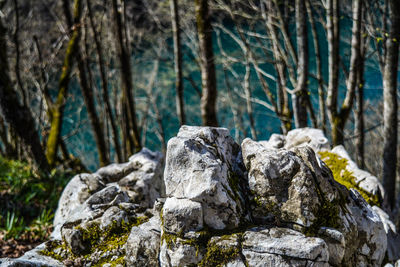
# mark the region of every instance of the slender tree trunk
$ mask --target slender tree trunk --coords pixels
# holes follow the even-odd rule
[[[140,137],[138,128],[137,123],[133,89],[132,74],[130,63],[131,56],[128,48],[124,41],[124,27],[122,23],[121,15],[118,9],[118,5],[117,0],[112,0],[113,16],[114,21],[115,25],[115,32],[116,36],[115,40],[116,44],[119,62],[120,62],[122,83],[121,85],[123,90],[123,97],[126,107],[127,116],[126,117],[126,123],[128,127],[129,125],[128,132],[129,136],[128,137],[131,141],[129,145],[128,152],[131,154],[138,152],[141,148]]]
[[[52,167],[55,163],[58,147],[60,140],[64,110],[69,84],[73,63],[76,53],[78,52],[80,36],[81,35],[80,30],[81,27],[80,22],[82,10],[82,0],[74,0],[74,25],[72,28],[72,34],[67,47],[66,54],[64,60],[61,76],[59,82],[59,89],[56,100],[52,109],[52,114],[51,127],[47,143],[46,150],[46,156],[49,163]]]
[[[297,47],[298,60],[297,67],[297,83],[295,91],[296,91],[292,96],[292,100],[294,119],[296,128],[300,128],[307,127],[308,118],[307,117],[308,93],[307,87],[308,69],[308,41],[307,28],[306,13],[304,12],[306,8],[305,4],[305,0],[296,0],[295,4],[296,14],[296,25]]]
[[[318,89],[319,111],[319,125],[326,134],[326,111],[325,94],[323,86],[323,82],[322,69],[321,61],[320,44],[314,19],[310,2],[310,0],[307,0],[306,3],[307,12],[310,24],[311,31],[313,39],[313,43],[315,54],[316,74],[318,81]]]
[[[389,0],[389,20],[391,24],[389,38],[387,38],[386,45],[385,68],[383,79],[384,109],[384,129],[383,172],[383,184],[386,194],[386,204],[393,208],[395,204],[396,180],[397,145],[398,126],[397,109],[398,111],[397,94],[397,78],[399,54],[400,30],[400,2],[396,0]]]
[[[199,41],[201,68],[202,89],[201,110],[203,125],[210,126],[218,126],[216,107],[217,94],[216,75],[215,70],[212,37],[212,29],[208,7],[208,3],[207,0],[195,0],[195,6],[198,37]]]
[[[45,155],[41,145],[39,136],[37,132],[33,116],[27,106],[21,104],[17,92],[12,87],[8,71],[7,47],[6,38],[7,31],[0,18],[0,98],[0,108],[5,119],[22,141],[26,149],[27,154],[31,157],[39,168],[44,171],[49,171],[49,166]]]
[[[364,142],[365,138],[364,127],[365,129],[364,120],[364,69],[365,63],[366,41],[362,39],[361,53],[357,78],[356,95],[356,99],[355,122],[355,137],[356,135],[355,145],[356,153],[355,153],[358,166],[363,169],[365,168],[364,149]]]
[[[89,87],[88,80],[86,74],[85,63],[82,54],[82,52],[78,47],[75,55],[78,67],[79,77],[82,92],[85,104],[92,127],[99,158],[100,166],[106,166],[109,162],[106,143],[102,125],[99,118],[95,107],[93,93],[93,89]],[[69,23],[68,19],[71,15],[69,9],[70,8],[64,8],[65,16],[67,19],[67,24]],[[67,25],[71,27],[73,25]]]
[[[91,28],[93,33],[93,37],[95,44],[96,51],[98,59],[98,63],[99,67],[101,80],[102,84],[102,97],[105,104],[106,113],[109,119],[111,128],[111,132],[114,146],[117,157],[118,162],[122,162],[122,154],[120,144],[118,138],[118,131],[114,116],[113,117],[112,111],[108,89],[108,84],[105,67],[105,63],[104,58],[103,51],[99,35],[95,27],[91,4],[91,0],[87,0],[88,12],[90,23]]]
[[[179,11],[178,7],[177,0],[170,0],[171,15],[172,25],[173,38],[174,42],[174,64],[176,79],[175,85],[176,89],[176,104],[177,114],[180,121],[180,126],[186,123],[184,107],[183,89],[182,68],[182,58],[181,47],[180,30]]]
[[[327,28],[328,50],[328,63],[329,77],[327,94],[326,105],[327,103],[328,116],[331,126],[332,141],[334,145],[338,145],[337,138],[337,124],[336,120],[337,116],[337,98],[338,94],[339,60],[339,0],[327,0]]]
[[[253,140],[257,140],[257,135],[255,127],[255,123],[253,114],[253,110],[251,101],[251,97],[250,80],[250,71],[251,71],[250,67],[250,63],[246,55],[246,68],[245,66],[246,71],[244,79],[244,88],[246,100],[246,105],[247,111],[249,118],[250,128]]]

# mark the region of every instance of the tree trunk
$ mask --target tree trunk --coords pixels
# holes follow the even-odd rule
[[[52,109],[52,115],[51,126],[46,148],[46,156],[49,163],[52,167],[55,163],[57,154],[58,147],[60,140],[64,110],[69,84],[71,72],[72,71],[73,61],[78,50],[80,37],[81,33],[80,32],[81,27],[80,22],[82,10],[82,0],[74,0],[74,25],[72,28],[72,34],[67,47],[63,65],[62,70],[61,76],[59,82],[59,89],[56,100]]]
[[[389,38],[387,38],[386,45],[385,68],[383,79],[384,109],[384,132],[383,136],[384,140],[383,161],[383,184],[386,194],[385,202],[392,208],[395,206],[396,178],[397,145],[398,126],[397,109],[398,109],[397,98],[397,80],[399,52],[400,30],[400,2],[397,0],[389,0],[389,20],[391,24]]]
[[[182,68],[182,59],[181,46],[180,31],[179,12],[177,0],[170,0],[171,15],[172,25],[173,38],[174,42],[174,66],[176,78],[175,86],[176,88],[176,105],[177,113],[180,123],[180,125],[184,125],[186,123],[184,107],[183,89]]]
[[[216,75],[215,70],[212,37],[212,29],[208,7],[208,3],[207,0],[195,0],[195,6],[197,26],[200,53],[202,88],[201,109],[202,121],[204,126],[218,126],[216,107],[217,94],[216,81]]]
[[[313,43],[315,54],[316,74],[318,81],[318,90],[319,112],[319,124],[325,134],[326,132],[326,111],[325,94],[323,86],[322,64],[321,63],[320,43],[318,39],[317,29],[315,23],[311,7],[310,0],[307,0],[306,3],[307,12],[310,24],[311,31],[313,39]]]
[[[307,117],[308,93],[307,87],[308,69],[308,41],[307,30],[306,13],[304,12],[306,8],[305,4],[305,0],[296,0],[295,4],[296,16],[296,25],[297,47],[298,60],[297,67],[297,83],[295,91],[296,91],[292,96],[293,111],[295,124],[295,128],[300,128],[307,127]]]
[[[355,145],[356,153],[355,153],[358,166],[363,169],[365,168],[364,149],[365,136],[364,129],[365,127],[364,120],[364,72],[366,47],[366,37],[362,41],[361,51],[357,81],[356,91],[356,95],[355,126],[355,137],[356,135]]]
[[[12,87],[10,78],[8,72],[8,65],[7,50],[6,37],[7,31],[0,18],[0,98],[0,105],[3,116],[18,136],[23,141],[27,154],[33,159],[37,166],[39,168],[44,171],[49,171],[49,166],[41,145],[39,136],[37,132],[33,116],[27,106],[21,104],[17,92]]]
[[[112,0],[113,16],[114,21],[115,25],[115,31],[116,37],[115,39],[119,62],[120,62],[122,83],[121,84],[123,91],[123,98],[126,106],[126,110],[127,114],[125,122],[128,127],[127,130],[128,136],[128,140],[132,140],[131,141],[128,148],[128,153],[132,154],[140,151],[141,148],[140,137],[137,124],[135,103],[134,100],[133,84],[132,79],[132,73],[130,63],[130,58],[131,58],[129,50],[124,41],[124,27],[122,23],[121,15],[118,9],[118,5],[117,0]]]
[[[95,44],[98,61],[99,68],[102,85],[102,97],[105,105],[106,113],[109,119],[111,127],[111,130],[114,147],[118,162],[122,163],[122,154],[118,136],[118,131],[114,116],[113,117],[112,111],[109,94],[108,93],[108,85],[105,67],[104,57],[100,39],[96,30],[94,22],[91,4],[90,0],[87,0],[88,12],[91,28],[93,33],[93,37]]]
[[[339,61],[339,0],[327,0],[327,28],[328,50],[328,67],[329,77],[327,95],[326,103],[327,105],[328,115],[331,126],[332,141],[334,145],[337,145],[338,143],[336,139],[335,120],[337,116],[337,97],[338,93]]]

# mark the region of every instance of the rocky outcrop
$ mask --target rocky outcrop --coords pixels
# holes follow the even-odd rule
[[[182,126],[177,136],[169,140],[164,169],[162,155],[145,149],[130,158],[128,163],[112,165],[102,168],[93,174],[82,174],[73,178],[64,191],[56,214],[54,238],[26,255],[37,255],[37,257],[17,259],[23,264],[10,266],[41,266],[45,264],[28,265],[51,257],[50,266],[89,266],[106,264],[136,266],[380,266],[385,256],[390,254],[394,263],[396,251],[391,250],[387,240],[391,232],[396,237],[395,229],[385,213],[377,207],[371,207],[355,188],[349,189],[337,182],[331,171],[319,157],[321,151],[337,152],[337,148],[330,150],[329,143],[320,130],[312,129],[299,129],[291,131],[287,136],[273,135],[270,140],[257,142],[247,138],[239,146],[224,128]],[[378,181],[376,191],[370,190],[370,194],[380,194],[380,185]],[[2,264],[16,264],[8,260]]]

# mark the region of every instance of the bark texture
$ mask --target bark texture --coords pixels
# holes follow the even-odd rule
[[[397,145],[398,124],[397,111],[398,107],[397,98],[397,78],[399,54],[400,30],[400,2],[397,0],[389,0],[389,20],[391,24],[390,29],[389,37],[386,42],[386,46],[385,69],[383,79],[384,101],[384,137],[383,166],[383,184],[386,194],[386,203],[393,208],[395,204],[396,177]]]
[[[208,3],[207,0],[195,0],[195,9],[200,53],[202,88],[201,107],[202,123],[206,126],[218,126],[217,118],[216,105],[217,95],[216,78],[212,40],[212,29],[208,7]]]

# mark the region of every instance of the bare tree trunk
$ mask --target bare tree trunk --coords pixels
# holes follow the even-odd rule
[[[338,145],[337,134],[337,124],[336,120],[337,116],[337,103],[339,75],[339,35],[339,0],[327,0],[327,28],[328,50],[328,63],[329,77],[327,94],[326,105],[327,103],[328,116],[331,126],[331,132],[333,145]]]
[[[251,71],[250,67],[250,63],[247,56],[246,57],[246,68],[245,66],[246,71],[244,79],[244,88],[246,100],[246,106],[249,118],[251,134],[252,134],[252,138],[253,140],[257,140],[257,135],[255,127],[255,123],[253,114],[253,110],[251,100],[250,78],[250,71]]]
[[[60,138],[65,105],[71,73],[72,69],[73,61],[77,52],[78,52],[80,36],[81,35],[80,30],[81,27],[80,22],[82,10],[82,0],[74,0],[74,25],[72,28],[72,34],[67,47],[66,54],[64,60],[62,71],[59,83],[59,89],[56,100],[52,109],[52,114],[51,127],[49,135],[47,142],[46,151],[46,156],[49,163],[52,167],[55,163],[59,142],[60,142]]]
[[[365,168],[364,149],[364,142],[365,138],[364,127],[365,129],[364,120],[364,72],[366,47],[366,42],[367,38],[363,38],[361,46],[359,68],[358,70],[356,92],[356,99],[355,122],[355,137],[356,135],[355,145],[356,153],[355,153],[358,166],[363,169]]]
[[[180,126],[186,123],[184,107],[183,89],[182,68],[182,59],[181,46],[180,31],[179,12],[177,0],[170,0],[171,15],[172,25],[173,38],[174,42],[174,64],[176,79],[175,85],[176,87],[176,104],[177,114],[180,121]]]
[[[128,131],[129,136],[128,137],[131,141],[129,145],[128,153],[132,154],[140,151],[141,147],[139,131],[137,126],[136,111],[134,99],[133,85],[132,78],[132,73],[130,63],[131,56],[129,50],[124,41],[124,27],[122,23],[121,15],[118,9],[118,5],[117,0],[112,0],[113,15],[115,26],[116,41],[115,39],[117,49],[119,62],[120,62],[123,94],[123,98],[126,106],[126,113],[127,111],[126,122],[127,126],[129,126]]]
[[[44,171],[49,171],[49,166],[45,155],[41,145],[39,136],[37,132],[33,116],[28,107],[20,103],[17,92],[12,88],[11,81],[8,72],[8,67],[7,50],[6,37],[7,31],[0,18],[0,98],[0,108],[5,119],[22,141],[26,149],[27,154],[31,157],[39,168]]]
[[[315,54],[316,71],[316,75],[318,80],[318,89],[319,111],[319,124],[323,131],[326,132],[326,111],[325,94],[323,86],[323,80],[321,60],[320,45],[319,41],[316,27],[311,7],[310,0],[307,0],[306,3],[307,12],[310,24],[311,31],[313,39],[313,43]]]
[[[218,126],[216,107],[217,94],[215,69],[212,39],[212,29],[208,7],[208,3],[207,0],[195,0],[195,4],[197,27],[198,37],[199,41],[201,68],[202,87],[201,110],[203,125],[212,126]]]
[[[399,54],[400,28],[400,2],[396,0],[389,0],[389,20],[391,24],[389,38],[387,38],[386,45],[385,68],[383,79],[384,101],[384,130],[383,171],[382,175],[383,179],[383,184],[386,194],[385,202],[391,208],[393,208],[395,204],[396,180],[397,145],[398,126],[397,109],[398,111],[397,94],[397,78]]]
[[[104,58],[103,51],[99,35],[95,27],[91,4],[90,0],[87,0],[88,12],[91,27],[95,44],[97,56],[98,58],[98,62],[102,84],[102,97],[105,105],[106,113],[109,119],[111,127],[111,131],[114,147],[118,162],[122,162],[122,155],[121,148],[118,137],[118,131],[114,116],[113,117],[112,111],[108,89],[108,85],[105,67],[105,63]]]
[[[292,96],[293,113],[296,128],[300,128],[307,127],[307,123],[308,119],[307,117],[308,93],[307,87],[308,69],[308,43],[307,28],[306,13],[304,12],[306,8],[305,4],[305,0],[296,0],[295,4],[296,14],[296,25],[297,47],[298,60],[297,69],[297,83],[295,91],[296,91]]]

